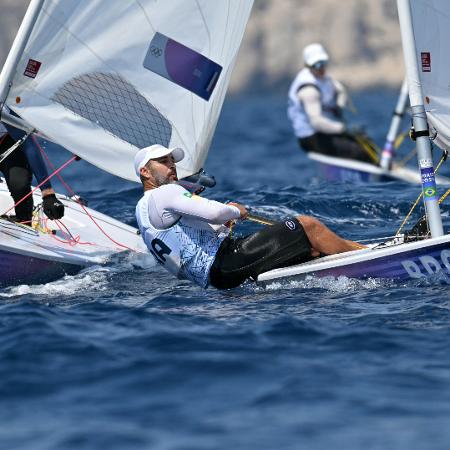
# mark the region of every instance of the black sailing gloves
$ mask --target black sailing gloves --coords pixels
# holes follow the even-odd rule
[[[43,208],[44,212],[49,219],[54,220],[62,218],[64,214],[64,206],[62,202],[56,198],[55,194],[50,194],[43,197]]]

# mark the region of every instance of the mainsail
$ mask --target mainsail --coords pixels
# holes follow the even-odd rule
[[[13,79],[6,103],[9,108],[48,137],[89,162],[122,178],[137,181],[132,162],[135,152],[140,148],[157,143],[173,147],[182,147],[187,155],[178,168],[181,177],[193,174],[203,166],[217,122],[231,74],[254,0],[172,0],[163,2],[152,0],[45,0]]]
[[[436,134],[434,141],[440,147],[444,149],[450,148],[450,15],[450,2],[446,0],[413,0],[410,4],[417,60],[419,69],[417,78],[408,79],[408,83],[412,86],[421,84],[428,121],[431,126],[431,137]]]

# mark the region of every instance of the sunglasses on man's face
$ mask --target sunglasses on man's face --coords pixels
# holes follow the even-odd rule
[[[323,68],[326,67],[327,63],[327,61],[319,61],[317,62],[310,67],[314,68],[312,69],[319,70]]]

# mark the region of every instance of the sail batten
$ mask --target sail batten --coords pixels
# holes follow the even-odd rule
[[[172,0],[168,2],[110,0],[45,0],[40,14],[16,71],[7,101],[8,107],[51,139],[95,165],[125,179],[137,181],[132,162],[137,149],[156,143],[185,148],[186,158],[179,165],[179,175],[184,176],[197,172],[204,164],[251,8],[254,0],[224,0],[218,3],[207,0]]]

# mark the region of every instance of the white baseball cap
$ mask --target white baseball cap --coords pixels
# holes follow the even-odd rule
[[[172,154],[176,163],[183,159],[185,154],[183,149],[179,148],[168,148],[163,146],[159,144],[155,144],[150,146],[140,149],[136,154],[134,158],[134,165],[135,171],[138,177],[140,176],[140,169],[144,167],[150,160],[160,158],[167,155]]]
[[[305,47],[303,51],[303,57],[304,61],[307,66],[312,66],[318,62],[323,61],[328,62],[329,57],[326,51],[322,45],[318,43],[314,43]]]

